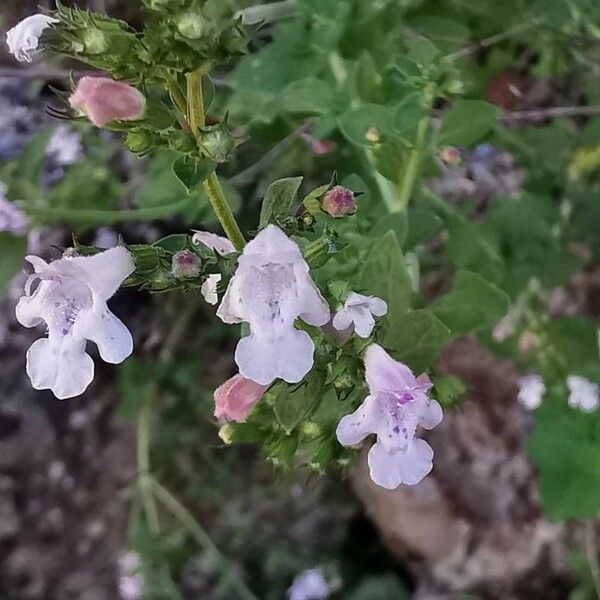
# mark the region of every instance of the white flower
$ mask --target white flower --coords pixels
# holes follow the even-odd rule
[[[590,413],[596,410],[600,403],[599,386],[583,377],[574,375],[567,377],[567,385],[569,389],[569,394],[568,403],[571,408],[578,408],[584,412]]]
[[[203,283],[201,287],[201,293],[207,303],[212,305],[216,305],[218,301],[218,292],[217,294],[218,285],[222,278],[222,274],[210,274],[207,278]]]
[[[335,329],[339,331],[345,331],[353,325],[356,335],[363,338],[368,338],[371,334],[375,325],[375,321],[373,316],[381,317],[387,313],[387,303],[381,299],[373,296],[367,296],[354,292],[350,292],[345,300],[344,307],[335,314],[332,324]]]
[[[34,342],[27,353],[27,372],[35,389],[50,389],[58,399],[73,397],[83,393],[93,379],[94,364],[91,358],[86,352],[86,339],[96,343],[102,360],[111,363],[120,363],[131,354],[133,347],[132,337],[125,325],[109,311],[106,302],[116,291],[121,283],[134,271],[134,262],[130,253],[123,247],[116,247],[90,257],[68,257],[48,263],[36,256],[25,257],[33,265],[35,272],[28,279],[25,286],[25,295],[21,297],[16,307],[16,315],[19,322],[26,327],[33,327],[44,322],[47,327],[48,336]],[[32,284],[39,279],[38,287],[31,293]]]
[[[66,125],[59,125],[54,131],[50,139],[45,152],[54,159],[60,166],[68,166],[77,162],[83,155],[81,136]]]
[[[53,23],[57,23],[58,20],[42,14],[34,14],[24,19],[6,33],[6,39],[9,51],[19,62],[31,62],[36,55],[40,53],[39,44],[39,40],[46,29]]]
[[[518,402],[525,408],[529,410],[535,410],[541,405],[542,399],[546,389],[543,379],[539,375],[533,374],[532,374],[519,378],[519,390],[517,398]]]
[[[324,600],[329,597],[331,591],[329,586],[323,575],[322,571],[318,568],[314,568],[305,571],[297,576],[288,590],[288,600]]]
[[[425,374],[416,379],[407,366],[391,358],[381,346],[373,344],[367,348],[365,356],[366,379],[370,394],[355,412],[342,418],[336,430],[337,439],[344,446],[354,446],[372,433],[377,434],[377,442],[369,449],[368,460],[371,478],[376,484],[388,489],[394,489],[401,484],[412,485],[419,483],[432,469],[433,451],[429,444],[415,435],[418,426],[431,430],[440,423],[443,416],[441,407],[436,401],[429,398],[427,394],[432,385]]]
[[[4,231],[18,235],[26,234],[28,223],[27,217],[14,202],[7,200],[5,196],[7,187],[4,183],[0,182],[0,232]]]
[[[274,225],[269,225],[258,234],[254,240],[248,243],[238,261],[238,266],[216,314],[226,323],[249,322],[250,335],[241,339],[236,350],[235,359],[242,376],[263,385],[268,385],[278,377],[292,384],[299,381],[312,369],[314,345],[308,333],[294,329],[294,322],[298,317],[310,325],[320,326],[326,324],[330,317],[329,308],[310,276],[309,268],[298,246]]]
[[[195,244],[202,244],[213,250],[222,256],[236,251],[232,242],[226,238],[209,232],[201,231],[196,231],[192,237],[192,242]]]

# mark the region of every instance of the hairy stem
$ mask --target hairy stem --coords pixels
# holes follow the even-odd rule
[[[204,188],[214,211],[225,233],[237,250],[241,250],[245,244],[245,239],[225,198],[217,176],[214,171],[203,183]],[[205,73],[205,68],[201,67],[186,75],[187,87],[187,111],[188,121],[192,131],[196,135],[205,124],[202,85],[202,77]]]

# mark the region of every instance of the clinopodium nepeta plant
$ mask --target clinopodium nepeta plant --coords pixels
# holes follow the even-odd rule
[[[215,390],[215,413],[224,443],[260,442],[268,459],[280,466],[305,465],[321,472],[333,463],[345,468],[353,450],[372,440],[367,456],[372,481],[388,489],[419,483],[432,470],[434,450],[419,434],[442,422],[442,405],[449,409],[462,388],[460,381],[433,372],[440,348],[453,337],[495,326],[490,339],[501,345],[528,323],[521,336],[523,348],[540,350],[532,373],[521,378],[520,402],[531,411],[541,406],[543,393],[568,394],[568,406],[587,414],[598,407],[598,387],[586,375],[594,378],[594,367],[575,374],[564,366],[545,324],[532,319],[531,307],[543,297],[536,278],[519,288],[525,273],[517,251],[513,252],[512,280],[507,281],[494,243],[460,211],[420,183],[424,158],[434,156],[447,168],[458,168],[462,159],[456,145],[470,146],[494,126],[499,109],[480,100],[458,100],[438,123],[432,119],[433,110],[465,91],[454,61],[461,53],[443,54],[430,40],[412,30],[406,35],[405,54],[380,69],[368,52],[352,63],[337,46],[348,11],[335,18],[327,2],[280,2],[240,10],[227,0],[144,0],[146,21],[141,32],[122,21],[58,4],[55,12],[30,16],[7,33],[8,48],[18,61],[29,62],[45,52],[81,61],[99,73],[78,78],[53,114],[123,133],[127,149],[142,157],[166,149],[176,156],[171,168],[190,196],[210,204],[223,231],[171,235],[153,244],[127,244],[126,240],[107,250],[76,244],[50,264],[35,256],[26,257],[34,268],[17,307],[17,318],[26,328],[46,324],[47,335],[33,343],[27,354],[27,372],[35,389],[50,389],[58,399],[81,395],[93,379],[94,363],[86,351],[87,340],[96,343],[101,359],[116,364],[135,352],[128,328],[108,310],[106,303],[121,284],[158,292],[180,290],[201,295],[224,323],[241,326],[234,358],[239,372]],[[237,119],[254,117],[267,123],[280,116],[311,115],[297,130],[309,153],[326,157],[340,143],[327,138],[339,129],[349,145],[347,171],[340,185],[336,177],[302,196],[302,177],[275,180],[265,192],[256,230],[241,230],[226,198],[217,171],[246,139],[241,126],[226,115],[207,118],[208,108],[219,103],[211,75],[216,67],[239,59],[262,24],[289,11],[298,16],[298,25],[282,25],[272,43],[281,60],[281,72],[267,68],[274,56],[267,48],[236,71],[233,84],[242,83],[230,102]],[[419,296],[421,264],[418,244],[437,231],[445,223],[455,273],[451,289],[428,304]],[[318,28],[309,20],[321,10],[319,25],[335,22],[335,35],[322,39],[332,47],[320,56],[311,41]],[[396,9],[384,3],[378,9],[360,5],[356,16],[388,33],[384,15]],[[296,57],[312,57],[315,71],[294,79],[296,71],[285,64]],[[3,198],[6,220],[23,226],[25,216]],[[497,233],[509,215],[499,215]],[[282,91],[269,77],[281,78]]]

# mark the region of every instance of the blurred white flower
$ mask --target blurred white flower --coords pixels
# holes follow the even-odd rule
[[[39,41],[45,30],[53,23],[58,23],[58,20],[42,14],[34,14],[24,19],[6,33],[6,39],[9,51],[19,62],[32,62],[33,58],[40,52]]]
[[[28,222],[27,218],[23,212],[15,203],[8,200],[5,196],[7,188],[5,184],[0,181],[0,232],[5,231],[19,236],[27,232]]]
[[[308,265],[304,259],[299,247],[274,225],[269,225],[258,234],[255,239],[248,243],[238,261],[238,265],[216,314],[226,323],[248,322],[250,326],[250,335],[241,339],[236,350],[235,357],[241,376],[266,386],[279,378],[291,383],[299,382],[310,370],[313,364],[314,343],[306,332],[295,329],[294,322],[298,317],[310,325],[321,326],[328,322],[330,317],[329,307],[311,278]]]
[[[93,379],[94,366],[91,358],[86,352],[86,339],[96,343],[102,360],[111,363],[120,363],[131,354],[133,347],[132,337],[125,325],[109,311],[106,302],[116,291],[121,283],[134,271],[134,262],[130,253],[123,247],[116,247],[95,255],[86,257],[67,257],[48,263],[36,256],[29,256],[25,259],[33,265],[35,272],[29,276],[25,285],[25,295],[21,297],[16,307],[17,320],[26,327],[33,327],[45,322],[49,336],[36,340],[27,352],[27,372],[35,389],[50,389],[58,399],[73,397],[83,393]],[[31,291],[33,283],[40,280],[35,291]]]
[[[416,378],[407,366],[391,358],[383,348],[376,344],[371,344],[366,351],[365,358],[366,378],[370,394],[355,412],[342,418],[336,430],[337,439],[344,446],[356,445],[372,433],[377,434],[377,440],[368,453],[368,462],[371,478],[376,484],[388,489],[396,489],[400,484],[413,485],[419,483],[432,469],[433,451],[428,443],[416,436],[417,427],[432,429],[441,422],[443,416],[441,406],[427,395],[432,386],[426,374]]]
[[[543,379],[538,374],[532,374],[521,377],[519,380],[519,390],[517,398],[518,402],[525,408],[529,410],[534,410],[540,406],[542,401],[543,395],[546,389]]]
[[[218,285],[222,278],[222,274],[210,274],[207,278],[202,284],[201,289],[201,293],[204,299],[208,304],[215,305],[218,303]]]
[[[332,323],[333,327],[339,331],[344,331],[353,325],[356,335],[363,338],[368,338],[371,334],[375,325],[374,316],[379,317],[384,316],[387,312],[387,303],[381,299],[373,296],[367,296],[354,292],[350,292],[345,301],[344,307],[337,312],[334,317]]]
[[[63,124],[56,127],[49,141],[46,152],[50,156],[61,166],[68,166],[73,164],[79,160],[83,155],[83,151],[81,137],[78,133],[74,131],[68,126]]]
[[[297,576],[288,590],[288,600],[324,600],[329,597],[331,591],[330,587],[324,577],[322,571],[318,568],[314,568],[305,571]]]
[[[213,250],[222,256],[236,251],[232,242],[228,239],[210,232],[200,231],[196,231],[192,237],[192,242],[195,244],[202,244]]]
[[[123,600],[140,600],[143,598],[144,586],[144,581],[143,577],[138,571],[140,567],[140,563],[139,556],[133,552],[126,552],[118,562],[119,570],[119,575],[118,584],[120,595]]]
[[[578,408],[584,412],[594,412],[598,407],[600,403],[599,386],[583,377],[574,375],[567,377],[567,384],[569,391],[568,403],[571,408]]]

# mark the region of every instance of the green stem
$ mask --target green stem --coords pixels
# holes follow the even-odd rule
[[[187,105],[185,96],[182,91],[176,79],[170,73],[166,73],[164,77],[167,88],[171,96],[173,101],[182,114],[185,115],[187,114]]]
[[[137,424],[137,446],[136,451],[137,459],[138,481],[138,487],[143,507],[148,523],[150,530],[154,535],[158,534],[160,529],[158,513],[154,498],[152,491],[152,478],[150,474],[150,461],[149,457],[150,447],[151,407],[150,394],[144,394],[142,400],[143,403],[138,413]]]
[[[425,117],[418,123],[414,146],[410,153],[405,171],[398,187],[398,200],[392,212],[400,212],[405,211],[411,198],[418,174],[424,151],[425,140],[429,124],[429,118]]]
[[[27,215],[43,218],[45,223],[63,221],[67,222],[88,223],[98,225],[118,222],[139,220],[143,221],[163,218],[182,211],[190,205],[190,198],[172,204],[134,209],[116,210],[86,209],[58,208],[27,208]]]
[[[237,250],[242,250],[245,244],[245,239],[226,200],[216,173],[214,172],[202,183],[216,216],[221,224],[225,233]],[[187,89],[187,112],[189,124],[194,135],[198,135],[198,130],[204,127],[205,121],[202,86],[202,77],[205,73],[205,67],[200,67],[186,75]]]
[[[209,535],[188,510],[165,488],[153,478],[153,489],[157,499],[164,505],[204,550],[210,554],[216,562],[220,564],[224,570],[229,570],[230,566]],[[237,589],[239,600],[258,600],[254,594],[247,588],[241,578],[234,576],[231,580],[231,584]]]

